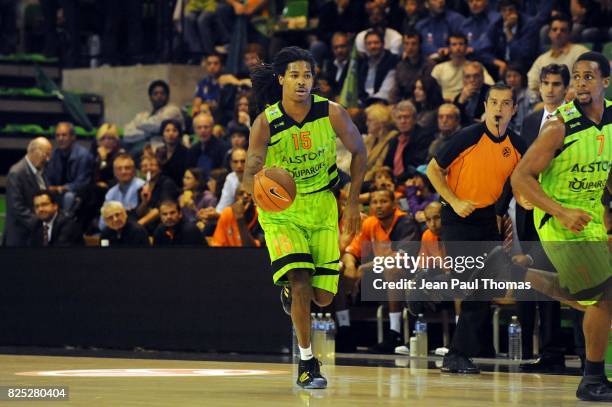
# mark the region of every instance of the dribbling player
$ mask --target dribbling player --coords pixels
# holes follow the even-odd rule
[[[306,389],[321,389],[327,387],[327,380],[320,374],[320,362],[313,356],[310,339],[310,305],[312,300],[319,306],[329,306],[337,290],[339,277],[338,218],[337,204],[331,189],[338,181],[338,171],[336,165],[336,136],[353,155],[350,169],[352,181],[348,201],[343,215],[344,227],[349,233],[357,233],[360,227],[360,217],[358,199],[366,168],[366,152],[361,136],[345,110],[339,105],[324,98],[311,94],[315,65],[312,55],[307,51],[297,47],[286,47],[277,54],[272,65],[259,65],[251,71],[253,91],[259,108],[264,110],[255,120],[251,131],[243,184],[249,193],[253,194],[253,176],[264,167],[278,167],[286,169],[294,178],[297,189],[295,200],[289,208],[281,212],[260,211],[260,223],[264,230],[271,261],[274,283],[284,287],[281,296],[284,308],[291,316],[298,340],[300,353],[297,384]]]

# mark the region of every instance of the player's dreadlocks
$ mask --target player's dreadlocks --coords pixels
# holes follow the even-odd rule
[[[287,69],[288,64],[297,61],[305,61],[309,63],[314,76],[315,60],[310,52],[298,47],[292,46],[284,48],[276,55],[272,64],[261,64],[251,69],[250,74],[257,113],[262,112],[266,107],[279,101],[282,97],[282,88],[278,81],[277,75],[284,76]]]

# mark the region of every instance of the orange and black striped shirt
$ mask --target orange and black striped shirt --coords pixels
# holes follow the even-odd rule
[[[453,135],[440,151],[435,156],[438,165],[447,171],[446,179],[450,188],[460,200],[470,200],[476,203],[476,208],[484,208],[494,204],[499,198],[502,193],[505,182],[513,171],[527,147],[523,140],[513,132],[508,130],[503,137],[497,137],[491,133],[484,122],[466,127]]]

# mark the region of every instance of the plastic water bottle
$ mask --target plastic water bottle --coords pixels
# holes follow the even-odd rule
[[[99,63],[99,59],[101,51],[101,47],[100,36],[95,34],[88,37],[88,48],[90,60],[90,68],[94,68],[98,67]]]
[[[417,347],[418,345],[417,355],[420,357],[427,357],[428,351],[427,323],[425,322],[423,314],[418,314],[417,320],[415,324],[415,335],[417,339]]]
[[[512,316],[512,319],[508,329],[509,338],[508,343],[509,345],[508,358],[512,360],[522,360],[522,331],[520,323],[517,316]]]
[[[325,326],[326,328],[325,333],[326,341],[325,339],[326,347],[325,358],[327,364],[335,364],[335,343],[336,325],[330,313],[325,313]]]

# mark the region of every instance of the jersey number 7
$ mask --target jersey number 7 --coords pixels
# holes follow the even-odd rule
[[[601,155],[602,152],[604,147],[605,139],[604,135],[599,135],[596,137],[600,144],[598,152],[598,155]]]

